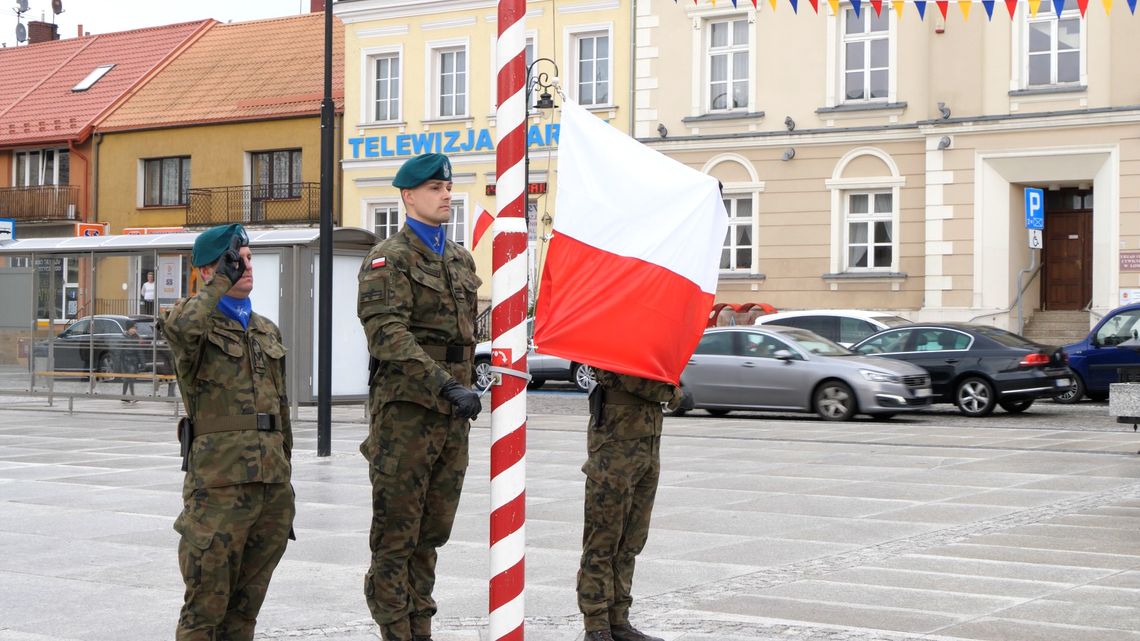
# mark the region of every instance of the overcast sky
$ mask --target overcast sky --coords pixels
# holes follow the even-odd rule
[[[29,10],[24,16],[24,22],[41,19],[58,24],[61,38],[76,37],[78,25],[82,24],[85,31],[96,34],[210,18],[225,22],[295,15],[309,11],[311,0],[62,0],[64,13],[53,17],[50,0],[29,0]],[[16,15],[14,11],[16,0],[0,0],[0,42],[6,42],[10,47],[15,44]]]

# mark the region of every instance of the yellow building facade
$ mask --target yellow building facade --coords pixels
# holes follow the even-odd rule
[[[449,238],[471,249],[484,282],[480,298],[490,299],[491,243],[489,234],[473,247],[472,236],[478,207],[494,212],[496,121],[495,43],[497,32],[497,3],[493,1],[452,1],[394,2],[390,0],[345,0],[334,5],[335,14],[345,23],[345,108],[343,141],[343,225],[363,227],[385,238],[402,227],[405,215],[398,191],[390,184],[401,163],[418,154],[434,151],[450,156],[454,178],[452,222],[448,226]],[[632,5],[626,1],[528,1],[525,27],[528,64],[534,77],[558,78],[564,93],[622,131],[632,132]],[[531,108],[529,122],[531,282],[537,282],[555,214],[559,110]],[[537,89],[531,99],[532,106],[543,90]],[[563,99],[553,90],[556,105]]]

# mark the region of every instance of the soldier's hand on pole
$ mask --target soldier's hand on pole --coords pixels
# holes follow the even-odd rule
[[[456,380],[451,380],[441,388],[441,395],[454,406],[455,410],[454,414],[461,418],[475,420],[482,409],[480,398],[478,393],[461,385]]]
[[[230,280],[232,284],[236,284],[242,277],[246,270],[245,262],[240,253],[242,242],[240,238],[235,234],[231,240],[230,246],[223,254],[219,260],[216,267],[216,272],[226,276]]]

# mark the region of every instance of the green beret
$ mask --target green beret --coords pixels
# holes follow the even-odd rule
[[[194,243],[191,259],[193,267],[200,267],[214,264],[230,246],[232,238],[236,235],[240,240],[240,246],[249,246],[248,235],[241,224],[236,223],[227,225],[217,226],[200,233]]]
[[[435,153],[427,153],[407,160],[398,171],[393,181],[393,186],[402,189],[413,189],[429,180],[452,181],[451,165],[446,155]]]

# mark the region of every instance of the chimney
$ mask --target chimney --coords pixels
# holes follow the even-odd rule
[[[325,8],[324,4],[324,0],[310,0],[310,13],[320,13],[324,12]]]
[[[78,23],[77,28],[77,37],[81,37],[80,38],[84,36],[83,25]]]
[[[29,21],[27,29],[28,35],[28,44],[30,45],[59,39],[57,25],[41,21]]]

